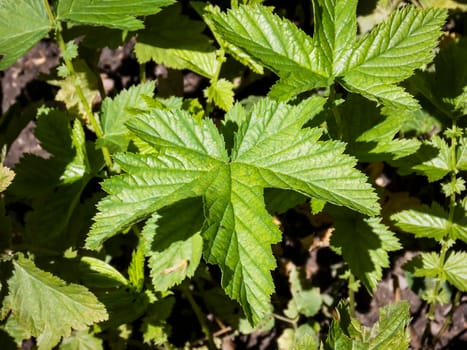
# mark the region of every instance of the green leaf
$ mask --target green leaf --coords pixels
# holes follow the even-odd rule
[[[73,332],[72,335],[63,339],[59,347],[59,350],[99,350],[103,349],[102,339],[100,339],[84,331],[79,332]]]
[[[431,61],[447,12],[439,9],[431,9],[421,10],[409,5],[395,12],[383,23],[357,41],[355,13],[357,1],[315,0],[313,4],[315,17],[315,31],[313,39],[302,32],[290,21],[281,19],[264,6],[252,5],[242,5],[225,13],[211,13],[208,17],[212,22],[217,33],[227,42],[250,55],[279,76],[280,80],[272,88],[270,96],[280,100],[286,100],[308,90],[320,87],[327,87],[337,81],[350,91],[391,107],[417,109],[419,105],[414,98],[401,87],[394,85],[410,77],[416,69]]]
[[[147,96],[152,97],[155,87],[155,82],[147,82],[131,87],[126,90],[122,90],[117,96],[112,99],[108,97],[102,103],[100,120],[103,133],[103,137],[96,143],[100,147],[107,147],[111,152],[124,151],[126,150],[131,139],[130,130],[124,125],[132,116],[129,110],[133,109],[143,109],[148,107],[145,98]]]
[[[414,70],[429,62],[434,58],[432,49],[436,47],[447,13],[444,9],[427,9],[421,10],[411,6],[405,6],[402,10],[393,12],[387,20],[375,28],[368,34],[364,36],[356,43],[351,56],[347,63],[347,68],[344,77],[345,80],[348,74],[359,75],[364,79],[383,82],[387,84],[396,83],[406,79],[413,74]]]
[[[96,157],[94,147],[86,144],[83,127],[77,119],[71,128],[69,116],[62,112],[50,109],[38,118],[35,134],[42,146],[51,156],[47,159],[32,155],[26,155],[16,167],[17,175],[11,187],[12,191],[20,196],[32,199],[32,210],[26,215],[26,231],[23,239],[27,242],[48,249],[65,249],[70,246],[75,246],[79,244],[83,233],[88,229],[74,230],[73,227],[79,227],[83,223],[88,222],[85,219],[89,212],[84,211],[79,223],[70,221],[89,203],[81,200],[81,194],[94,173],[99,169],[102,163],[102,158]],[[93,161],[94,156],[97,161]]]
[[[230,110],[233,106],[234,100],[233,83],[225,79],[219,79],[211,84],[209,87],[204,90],[204,95],[207,99],[208,103],[212,102],[216,105],[222,109],[226,111]]]
[[[357,1],[323,0],[313,0],[314,20],[314,34],[313,39],[315,43],[316,51],[313,52],[313,63],[318,71],[325,71],[329,77],[337,77],[345,70],[352,51],[352,47],[356,38],[357,30],[356,13]]]
[[[220,47],[234,57],[238,61],[248,67],[254,72],[259,74],[263,74],[264,72],[262,65],[257,62],[249,55],[238,47],[231,44],[222,38],[222,36],[218,33],[214,24],[208,14],[219,15],[220,11],[219,7],[209,4],[204,7],[204,3],[198,2],[192,2],[191,5],[196,8],[196,4],[202,4],[203,8],[202,10],[198,10],[199,13],[203,13],[203,18],[205,23],[209,27],[213,34],[216,40]]]
[[[171,314],[175,301],[175,297],[168,297],[161,299],[159,299],[150,304],[145,316],[142,321],[141,328],[144,343],[152,345],[162,345],[168,343],[168,336],[170,335],[171,327],[167,323],[167,319]]]
[[[369,184],[365,182],[365,176],[354,168],[355,160],[342,154],[345,144],[319,141],[320,129],[302,129],[303,124],[321,109],[325,100],[315,96],[296,106],[290,106],[264,98],[247,112],[237,104],[229,113],[242,116],[227,116],[227,120],[244,120],[234,138],[233,149],[229,158],[223,139],[212,122],[206,119],[198,121],[182,110],[152,110],[129,121],[127,126],[140,138],[158,150],[159,154],[137,155],[129,153],[115,155],[115,160],[126,174],[113,177],[103,182],[103,189],[110,194],[99,203],[94,225],[87,239],[86,246],[92,249],[98,249],[103,241],[149,217],[162,208],[186,198],[204,197],[205,217],[202,233],[204,244],[204,258],[209,263],[218,264],[223,272],[222,285],[229,296],[239,301],[250,321],[256,325],[270,310],[269,297],[274,288],[270,271],[276,265],[269,245],[280,240],[280,232],[264,207],[263,188],[273,187],[296,191],[370,214],[376,214],[379,210],[375,194]]]
[[[130,264],[128,268],[128,272],[129,282],[137,292],[141,292],[143,290],[145,277],[144,275],[145,259],[145,250],[144,241],[140,241],[137,247],[132,254],[132,258]]]
[[[415,93],[420,93],[440,112],[452,119],[459,119],[467,113],[467,69],[464,63],[467,59],[467,40],[458,40],[441,50],[434,61],[434,66],[423,72],[419,72],[409,80],[410,89]]]
[[[281,18],[273,13],[269,8],[257,5],[250,6],[240,6],[225,13],[210,13],[205,16],[213,23],[217,33],[225,40],[255,58],[265,66],[279,75],[293,73],[301,75],[308,81],[308,86],[327,86],[327,75],[325,71],[314,71],[311,56],[315,49],[311,38],[289,21]]]
[[[201,226],[203,222],[203,208],[200,200],[196,198],[184,200],[163,209],[159,211],[157,217],[154,217],[147,221],[142,233],[146,240],[146,255],[150,257],[149,263],[153,285],[156,291],[164,291],[181,282],[187,277],[193,277],[201,259],[203,248],[203,241],[200,232]],[[179,217],[175,221],[173,217]]]
[[[444,277],[442,268],[440,269],[441,264],[440,261],[440,257],[439,253],[423,253],[411,260],[408,264],[407,268],[413,269],[414,266],[415,268],[413,272],[415,277],[431,277],[431,278],[439,276],[442,278]]]
[[[4,191],[11,183],[15,177],[15,173],[11,170],[9,168],[5,167],[0,163],[0,193]]]
[[[303,324],[296,329],[290,328],[285,329],[277,340],[279,350],[318,350],[319,338],[315,331],[311,326],[307,324]]]
[[[407,232],[413,233],[417,237],[425,237],[432,238],[439,241],[445,237],[450,231],[455,232],[463,229],[456,224],[457,223],[450,224],[448,220],[448,213],[438,204],[434,202],[431,207],[423,206],[422,208],[418,209],[405,210],[391,216],[391,220],[395,221],[396,226]]]
[[[144,28],[143,22],[135,17],[139,16],[150,15],[159,12],[161,8],[172,4],[175,0],[137,0],[129,2],[125,0],[108,0],[104,1],[84,0],[60,0],[58,4],[57,13],[57,19],[63,21],[71,21],[85,24],[106,26],[107,27],[133,31],[139,29]]]
[[[80,261],[79,268],[80,276],[83,280],[86,285],[92,288],[114,288],[128,285],[129,281],[117,270],[109,264],[99,259],[91,257],[83,257]]]
[[[423,147],[415,156],[422,161],[412,166],[412,169],[426,176],[430,182],[436,181],[442,179],[450,172],[456,170],[451,168],[452,163],[450,147],[445,140],[435,135],[431,140],[424,143],[427,146],[425,154]],[[436,151],[437,154],[433,154],[433,150]]]
[[[322,299],[319,288],[312,288],[306,284],[304,276],[293,264],[289,273],[289,280],[292,298],[289,302],[286,310],[284,310],[284,314],[291,319],[295,319],[301,314],[307,317],[311,317],[317,314],[321,307]]]
[[[410,337],[409,338],[408,326],[410,321],[409,304],[405,301],[393,303],[379,309],[380,320],[374,324],[372,328],[361,326],[358,320],[351,317],[347,308],[341,303],[338,307],[338,311],[339,317],[337,321],[333,319],[324,347],[325,350],[365,349],[374,350],[389,349],[394,350],[408,350]]]
[[[141,63],[147,62],[151,59],[158,63],[174,69],[189,69],[199,74],[208,78],[214,78],[218,71],[220,64],[215,50],[208,37],[203,34],[205,27],[204,22],[197,20],[192,20],[187,16],[181,14],[181,6],[175,5],[164,10],[159,14],[155,16],[151,16],[147,21],[147,29],[138,33],[137,43],[135,45],[135,51],[137,59]]]
[[[20,326],[32,336],[37,337],[38,344],[40,349],[50,349],[59,342],[61,337],[69,336],[72,330],[84,330],[92,324],[106,320],[108,316],[104,306],[99,302],[95,296],[84,287],[76,284],[67,284],[57,277],[36,267],[32,261],[20,256],[14,263],[13,275],[8,282],[9,292],[3,303],[3,313],[10,311],[15,315]]]
[[[467,292],[467,267],[466,263],[467,259],[467,252],[453,252],[447,259],[444,264],[444,271],[446,275],[447,281],[453,285],[459,290],[463,292]]]
[[[457,164],[456,169],[461,170],[467,171],[467,137],[462,137],[464,138],[461,138],[459,146],[458,146],[456,158],[457,160]]]
[[[351,271],[364,285],[371,293],[375,290],[378,282],[382,279],[382,272],[383,268],[389,267],[390,262],[388,252],[401,249],[401,245],[393,232],[389,231],[388,227],[381,223],[381,218],[365,218],[360,215],[339,208],[331,211],[335,228],[332,234],[330,244],[339,250]]]
[[[337,108],[342,118],[340,127],[336,125],[333,118],[328,118],[328,126],[329,132],[333,138],[338,138],[348,143],[347,152],[355,156],[362,162],[386,161],[390,162],[393,160],[410,155],[416,152],[420,146],[420,142],[412,139],[407,139],[395,138],[396,134],[400,131],[403,126],[402,119],[407,120],[413,117],[410,112],[403,110],[398,110],[394,111],[387,109],[378,109],[375,103],[355,94],[349,94],[344,102],[333,108]]]
[[[51,28],[43,1],[31,0],[18,0],[14,1],[8,0],[0,0],[0,70],[4,70],[11,65],[49,32]]]
[[[419,108],[418,102],[402,87],[385,82],[384,79],[376,79],[370,76],[366,76],[358,72],[350,72],[345,75],[341,81],[341,84],[349,91],[363,96],[375,102],[380,102],[389,107],[396,109],[400,109],[415,110]]]

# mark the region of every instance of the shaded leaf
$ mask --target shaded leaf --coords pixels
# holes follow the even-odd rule
[[[378,282],[382,279],[382,272],[383,268],[389,267],[389,252],[401,249],[401,245],[393,232],[392,232],[382,223],[380,218],[365,218],[359,215],[340,208],[332,210],[333,221],[335,228],[330,241],[331,245],[339,251],[348,265],[351,271],[364,285],[371,292],[375,290]]]
[[[141,63],[147,62],[151,59],[158,63],[174,69],[189,69],[199,74],[208,78],[214,78],[221,63],[218,61],[216,52],[208,37],[203,34],[205,27],[203,22],[190,19],[188,16],[181,14],[181,6],[174,5],[164,10],[159,14],[155,16],[151,16],[147,21],[147,29],[138,33],[137,43],[135,45],[135,51],[137,59]]]

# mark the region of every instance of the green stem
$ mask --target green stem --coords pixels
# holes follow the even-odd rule
[[[142,83],[146,82],[146,65],[147,64],[143,63],[139,65],[139,70],[140,82]]]
[[[355,293],[354,289],[355,279],[354,275],[351,272],[349,278],[348,283],[349,303],[349,308],[350,314],[351,316],[355,316],[356,303],[355,302]]]
[[[451,230],[451,227],[454,221],[454,217],[456,202],[456,193],[452,192],[450,195],[449,203],[449,207],[447,229],[447,233],[448,237],[444,236],[441,244],[441,248],[439,264],[439,271],[443,271],[446,258],[450,245],[449,238],[449,234]],[[457,162],[456,155],[457,141],[456,132],[457,126],[455,121],[453,121],[451,137],[451,144],[450,148],[451,154],[451,161],[450,168],[454,170],[451,171],[451,177],[450,179],[452,187],[454,187],[456,180],[456,170]],[[434,320],[435,305],[433,302],[430,306],[427,316],[428,320]],[[439,295],[440,289],[441,281],[438,275],[435,285],[434,289],[435,295]]]
[[[342,125],[342,118],[335,101],[336,99],[336,94],[334,86],[330,86],[330,93],[329,100],[331,104],[332,113],[334,117],[338,131],[338,139],[342,140],[343,136]]]
[[[208,342],[208,346],[210,350],[215,350],[216,348],[211,331],[210,330],[203,313],[201,309],[198,305],[193,297],[191,292],[187,286],[185,281],[180,286],[181,291],[187,299],[191,306],[197,318],[203,332],[206,337]]]
[[[102,138],[104,136],[88,102],[85,97],[83,91],[79,82],[78,76],[71,61],[67,57],[63,56],[63,59],[73,81],[74,87],[77,94],[84,109],[86,118],[90,123],[95,133],[98,138]],[[47,14],[55,29],[55,37],[61,51],[65,53],[66,47],[63,37],[61,33],[61,27],[54,16],[49,4],[47,0],[44,0],[44,2]],[[103,147],[102,150],[103,155],[106,166],[110,169],[112,168],[112,162],[109,150],[105,147]]]

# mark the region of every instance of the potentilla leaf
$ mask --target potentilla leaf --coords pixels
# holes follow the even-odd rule
[[[155,87],[155,82],[146,82],[122,91],[113,99],[106,97],[102,104],[100,121],[104,136],[96,142],[99,147],[106,147],[113,152],[126,150],[130,141],[130,132],[125,124],[131,117],[130,109],[143,109],[148,107],[144,96],[152,97]]]
[[[276,266],[270,245],[280,240],[282,234],[265,208],[263,194],[265,187],[275,187],[295,191],[370,214],[376,214],[379,210],[374,191],[365,180],[365,176],[354,168],[355,159],[342,154],[345,144],[319,141],[320,131],[316,129],[302,129],[303,124],[321,110],[325,100],[316,96],[296,106],[291,106],[263,98],[247,112],[238,104],[232,108],[226,117],[228,121],[238,123],[239,129],[233,137],[233,147],[229,158],[223,138],[209,119],[196,120],[189,114],[181,110],[152,110],[129,121],[127,125],[137,136],[158,150],[157,154],[137,155],[129,153],[117,154],[115,160],[125,173],[104,181],[103,188],[109,195],[98,204],[99,212],[86,242],[87,248],[98,249],[105,240],[152,216],[146,225],[154,228],[156,211],[165,212],[163,208],[187,198],[203,197],[204,211],[201,233],[204,243],[204,257],[207,262],[219,265],[222,271],[222,285],[228,295],[240,302],[250,323],[258,324],[271,308],[269,298],[275,288],[269,271]],[[163,272],[189,271],[192,254],[184,249],[184,257],[179,256]],[[162,226],[156,230],[155,239],[162,239],[168,247],[177,242],[173,235],[165,234]],[[186,241],[197,235],[193,233],[178,232],[176,236]],[[177,210],[170,220],[178,220],[181,210]],[[159,257],[166,259],[171,253],[163,257],[164,250]]]
[[[48,33],[51,28],[43,1],[31,0],[0,0],[0,72],[12,64]]]
[[[135,17],[139,16],[150,15],[158,12],[164,7],[174,3],[174,0],[137,0],[129,2],[125,0],[107,0],[103,1],[85,0],[61,0],[58,2],[57,15],[57,19],[64,21],[71,21],[86,24],[103,26],[125,30],[136,30],[144,28],[143,21]]]
[[[62,280],[55,276],[36,267],[31,260],[20,256],[14,263],[13,275],[8,282],[9,292],[3,303],[3,314],[10,311],[14,314],[19,325],[31,336],[37,337],[39,349],[50,349],[57,344],[62,336],[69,336],[72,330],[82,330],[87,329],[89,325],[106,320],[108,316],[103,304],[99,302],[95,296],[84,287],[76,284],[67,284]]]

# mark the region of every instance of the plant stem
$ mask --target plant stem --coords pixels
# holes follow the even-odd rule
[[[343,136],[342,125],[342,118],[335,102],[336,96],[336,94],[334,86],[330,86],[330,91],[329,100],[331,104],[332,113],[334,117],[338,131],[338,139],[342,140]]]
[[[96,119],[80,85],[79,78],[70,59],[63,55],[63,59],[70,75],[72,79],[75,90],[85,111],[85,116],[91,125],[97,137],[100,138],[104,136],[99,124]],[[53,25],[55,29],[55,34],[56,40],[62,53],[66,51],[66,46],[63,37],[61,33],[61,28],[60,23],[57,23],[49,4],[47,0],[44,0],[45,7],[49,18]],[[112,162],[109,151],[106,147],[102,147],[102,151],[104,159],[106,165],[110,170],[112,167]]]
[[[355,300],[355,293],[354,289],[355,279],[354,275],[351,272],[349,278],[348,283],[349,303],[349,309],[351,316],[355,316],[355,307],[356,309]]]
[[[212,335],[205,318],[203,313],[201,309],[198,305],[193,297],[191,292],[187,286],[185,282],[180,285],[181,291],[187,299],[191,306],[200,324],[202,330],[206,337],[208,342],[208,346],[210,350],[215,350],[216,348]]]

